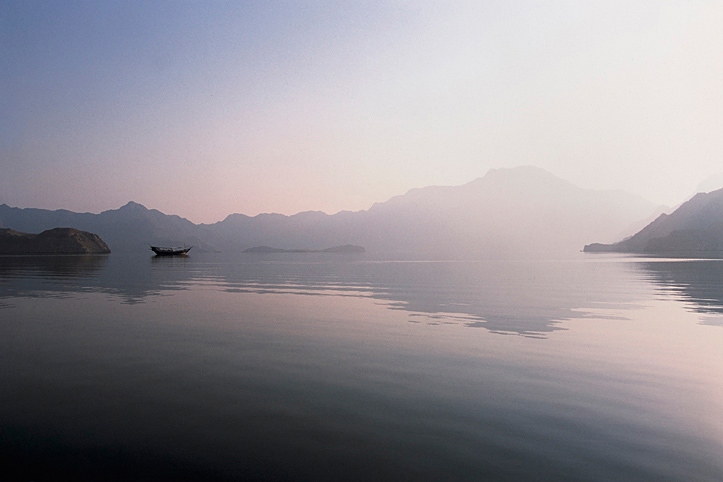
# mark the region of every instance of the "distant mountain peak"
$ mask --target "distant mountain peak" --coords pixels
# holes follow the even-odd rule
[[[147,210],[147,208],[143,205],[139,203],[133,201],[129,201],[129,202],[120,208],[121,209],[130,209],[143,210]]]
[[[241,213],[233,213],[228,215],[222,221],[218,222],[221,223],[228,221],[232,221],[245,220],[251,219],[251,216],[246,215]]]

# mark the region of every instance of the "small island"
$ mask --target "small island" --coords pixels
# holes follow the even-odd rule
[[[346,245],[338,246],[320,250],[296,249],[289,250],[276,248],[265,246],[261,246],[249,248],[243,251],[245,253],[365,253],[365,247],[348,244]]]
[[[10,229],[0,228],[0,255],[61,255],[70,254],[106,254],[110,253],[109,247],[98,235],[72,228],[56,228],[44,231],[38,234],[23,233]]]

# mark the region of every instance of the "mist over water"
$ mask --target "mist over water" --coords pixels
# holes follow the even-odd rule
[[[718,480],[723,476],[722,382],[723,296],[719,261],[658,260],[602,255],[562,260],[464,262],[375,259],[368,255],[292,254],[226,256],[206,254],[164,259],[145,256],[73,257],[0,257],[0,409],[0,476],[10,480],[37,480],[70,477],[81,480]]]

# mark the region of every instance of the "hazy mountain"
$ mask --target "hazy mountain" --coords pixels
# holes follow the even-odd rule
[[[148,244],[204,244],[203,240],[199,237],[200,231],[198,226],[185,219],[178,216],[164,214],[156,210],[150,210],[137,203],[131,202],[118,209],[105,211],[99,214],[79,213],[63,210],[21,209],[0,205],[0,227],[5,227],[25,232],[34,233],[57,227],[69,227],[98,234],[107,243],[113,252],[127,252],[148,249]]]
[[[674,254],[714,253],[723,251],[723,188],[709,193],[700,193],[696,195],[669,215],[663,214],[632,237],[613,244],[593,244],[585,247],[585,251],[593,252],[608,251],[659,254],[663,253]]]
[[[580,188],[541,169],[530,167],[491,170],[483,177],[461,186],[419,188],[372,206],[369,210],[328,215],[322,212],[303,212],[295,215],[263,214],[252,217],[233,213],[221,222],[207,225],[196,225],[181,217],[167,215],[131,202],[119,209],[95,214],[0,207],[0,226],[30,232],[36,232],[58,226],[67,226],[98,233],[114,252],[135,251],[146,248],[148,243],[166,245],[193,244],[204,250],[241,250],[257,246],[268,246],[288,250],[320,250],[328,247],[351,244],[363,246],[370,252],[403,253],[440,257],[495,256],[571,252],[594,240],[613,241],[645,225],[657,207],[639,197],[619,191],[597,191]]]
[[[328,245],[357,244],[366,247],[368,251],[422,254],[439,257],[518,255],[577,251],[586,243],[601,236],[612,241],[649,223],[656,206],[638,197],[619,191],[598,191],[582,189],[541,169],[530,167],[491,170],[486,176],[461,186],[437,186],[415,189],[382,203],[374,204],[368,211],[339,213],[331,216],[320,212],[307,212],[289,216],[268,214],[250,217],[239,214],[230,215],[224,221],[209,226],[225,249],[238,249],[250,246],[271,246],[281,249],[320,249]]]
[[[206,226],[207,231],[222,250],[241,250],[257,246],[272,246],[276,248],[289,250],[302,249],[320,250],[332,246],[348,244],[362,244],[353,239],[356,234],[355,230],[349,227],[361,218],[361,213],[344,212],[333,215],[328,215],[322,212],[304,212],[289,216],[274,214],[262,214],[252,217],[241,214],[232,214],[220,222]]]
[[[451,250],[480,255],[487,253],[549,253],[578,251],[584,243],[599,236],[611,240],[618,239],[624,229],[637,222],[640,228],[657,207],[639,197],[620,191],[599,191],[580,188],[541,169],[532,167],[517,168],[491,170],[483,177],[459,187],[432,187],[414,190],[383,203],[374,205],[368,212],[375,217],[375,232],[387,233],[390,242],[401,240],[412,243],[417,250],[442,254]],[[412,239],[405,239],[404,233],[411,235]]]

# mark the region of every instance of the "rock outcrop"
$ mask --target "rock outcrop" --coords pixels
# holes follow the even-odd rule
[[[52,254],[108,254],[110,250],[105,242],[95,234],[71,228],[55,228],[36,234],[23,233],[9,229],[0,229],[0,255],[29,255]]]

